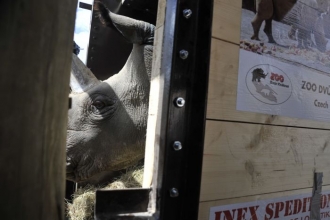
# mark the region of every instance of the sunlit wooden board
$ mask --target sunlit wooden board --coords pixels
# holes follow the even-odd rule
[[[242,4],[242,0],[214,0],[213,20],[212,29],[212,35],[213,37],[234,43],[239,44],[240,38],[241,12]]]
[[[330,184],[330,131],[326,130],[307,129],[267,125],[261,125],[242,123],[211,121],[207,121],[204,148],[201,195],[199,200],[206,201],[238,197],[289,190],[312,187],[313,183],[313,171],[324,172],[323,184]]]

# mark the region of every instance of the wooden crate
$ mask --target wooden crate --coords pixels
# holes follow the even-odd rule
[[[199,220],[209,219],[210,207],[266,199],[311,192],[313,184],[313,172],[323,172],[323,188],[330,190],[330,144],[330,123],[248,112],[236,111],[236,104],[241,15],[242,0],[214,0],[211,57],[205,139],[204,148],[204,157],[200,201]]]

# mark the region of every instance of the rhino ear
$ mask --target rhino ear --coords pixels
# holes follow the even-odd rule
[[[155,29],[154,25],[148,23],[112,13],[102,2],[96,1],[95,0],[94,9],[99,12],[99,17],[102,23],[110,27],[114,26],[124,37],[132,43],[139,44],[152,44],[154,36],[154,29]]]
[[[70,83],[71,91],[74,93],[81,93],[86,91],[91,88],[100,83],[100,82],[94,75],[90,70],[90,69],[86,67],[84,63],[74,54],[73,53],[72,60]]]

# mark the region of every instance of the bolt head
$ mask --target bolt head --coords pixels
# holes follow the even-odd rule
[[[170,197],[173,197],[174,198],[179,196],[179,192],[178,189],[174,188],[171,188],[170,191]]]
[[[175,102],[176,106],[180,108],[184,106],[185,104],[185,100],[181,97],[177,97],[179,98],[176,98]]]
[[[182,149],[182,145],[180,141],[175,141],[173,144],[173,149],[176,151],[178,151]]]
[[[183,12],[183,16],[187,19],[189,19],[192,15],[192,11],[189,9],[184,9]]]
[[[182,50],[179,52],[180,58],[184,60],[188,58],[189,54],[189,52],[185,50]]]

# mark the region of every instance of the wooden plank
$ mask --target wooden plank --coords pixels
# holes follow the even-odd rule
[[[143,187],[147,188],[151,187],[153,178],[157,176],[158,170],[158,165],[159,143],[160,143],[159,139],[162,133],[162,129],[161,129],[163,118],[163,99],[166,98],[165,92],[168,92],[164,87],[166,83],[166,79],[162,73],[163,56],[165,28],[164,26],[165,24],[166,8],[167,0],[160,0],[158,3],[158,10],[154,42],[153,59],[151,78],[150,93],[149,100],[148,121],[146,142],[145,157],[144,168]]]
[[[289,196],[305,194],[310,193],[312,192],[312,188],[307,188],[305,189],[300,189],[296,190],[279,192],[266,194],[257,195],[244,197],[220,200],[205,202],[201,202],[199,207],[199,211],[198,220],[209,220],[209,216],[210,208],[213,207],[232,204],[242,203],[255,201],[260,200],[264,200]],[[328,191],[330,190],[330,186],[328,185],[327,185],[322,187],[322,191]]]
[[[241,13],[242,0],[215,0],[214,3],[213,17],[212,32],[212,36],[216,38],[220,39],[234,43],[239,44],[240,38]]]
[[[165,142],[163,137],[166,135],[167,117],[170,90],[171,64],[172,62],[174,34],[174,25],[176,16],[173,16],[173,11],[176,11],[177,4],[174,1],[160,0],[158,4],[158,12],[156,28],[155,32],[153,60],[150,87],[148,119],[144,168],[143,187],[146,188],[152,188],[148,210],[151,213],[156,213],[158,210],[157,202],[159,195],[159,189],[162,184],[160,177],[163,175],[163,158],[165,147]]]
[[[150,91],[149,101],[148,120],[147,133],[145,155],[144,170],[143,187],[147,188],[151,186],[152,182],[153,176],[156,175],[157,169],[154,169],[155,163],[157,163],[158,157],[154,157],[159,153],[155,152],[159,148],[155,148],[155,144],[157,143],[157,133],[160,133],[160,129],[162,108],[161,106],[163,102],[163,93],[161,92],[164,88],[163,87],[164,84],[160,75],[161,62],[164,26],[160,24],[160,27],[156,29],[155,34],[154,42],[153,63],[152,77]]]
[[[0,64],[1,68],[0,81],[0,98],[1,102],[0,117],[0,156],[1,196],[0,207],[1,219],[63,220],[65,215],[64,201],[65,181],[66,141],[69,85],[70,72],[73,44],[74,24],[77,4],[77,0],[71,1],[62,0],[54,1],[33,0],[35,1],[16,0],[1,2],[2,10],[0,24],[1,33],[0,38]]]
[[[313,184],[313,171],[324,172],[323,184],[330,184],[330,159],[330,131],[326,130],[307,129],[277,126],[227,122],[211,121],[207,121],[206,126],[206,134],[205,138],[201,194],[201,201],[214,200],[260,194],[288,190],[311,187]]]
[[[215,39],[212,40],[211,58],[210,69],[209,84],[208,99],[207,118],[209,119],[228,120],[250,122],[269,124],[293,126],[304,127],[308,127],[330,129],[330,123],[301,119],[255,113],[238,111],[236,109],[237,86],[238,74],[239,46],[230,43]]]

